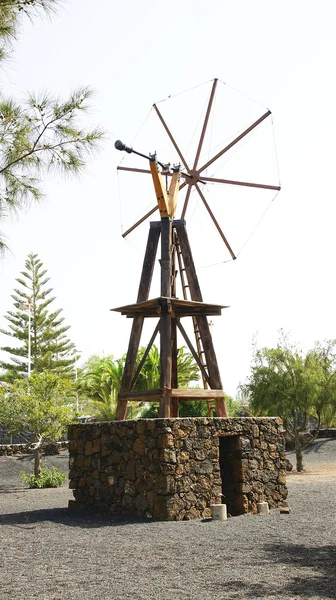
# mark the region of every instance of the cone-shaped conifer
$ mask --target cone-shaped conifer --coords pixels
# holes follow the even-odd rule
[[[74,345],[68,338],[66,333],[70,327],[63,324],[64,318],[59,316],[63,309],[52,310],[51,305],[55,299],[52,288],[48,287],[49,278],[42,262],[36,254],[30,253],[25,263],[25,270],[21,272],[21,277],[16,279],[19,285],[12,295],[14,310],[6,312],[5,319],[9,322],[8,330],[0,329],[1,333],[21,341],[19,346],[5,346],[0,349],[10,354],[10,362],[1,361],[0,365],[4,370],[1,379],[11,380],[28,375],[29,338],[30,336],[30,364],[31,372],[40,372],[47,371],[72,376],[75,359],[74,354]]]

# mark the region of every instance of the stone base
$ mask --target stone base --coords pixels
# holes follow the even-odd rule
[[[280,506],[287,497],[286,478],[286,465],[282,421],[276,418],[177,418],[173,419],[140,419],[136,421],[119,421],[70,425],[68,433],[70,458],[70,485],[76,502],[72,501],[72,508],[86,508],[105,513],[125,513],[163,520],[177,520],[211,517],[210,505],[222,502],[227,505],[228,514],[256,513],[258,502],[265,501],[272,507]]]

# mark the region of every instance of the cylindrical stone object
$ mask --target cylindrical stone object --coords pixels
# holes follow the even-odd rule
[[[257,505],[258,513],[261,514],[269,514],[269,506],[267,502],[265,501],[263,502],[259,502]]]
[[[220,520],[222,521],[227,519],[227,508],[226,504],[215,504],[210,506],[211,510],[212,519],[215,520]]]

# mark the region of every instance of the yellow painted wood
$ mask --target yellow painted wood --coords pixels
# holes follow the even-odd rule
[[[150,168],[154,185],[155,191],[160,213],[161,216],[165,217],[169,216],[168,211],[168,196],[161,174],[158,169],[157,165],[155,161],[150,161]]]
[[[180,174],[178,171],[173,174],[169,189],[168,196],[168,211],[170,218],[174,218],[176,210],[178,193],[179,189],[179,184]]]

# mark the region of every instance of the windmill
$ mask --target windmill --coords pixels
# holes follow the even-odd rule
[[[147,156],[125,145],[119,139],[115,144],[116,149],[145,158],[149,163],[149,169],[119,167],[119,170],[149,174],[153,181],[156,199],[156,205],[124,233],[124,238],[157,210],[160,214],[160,221],[151,221],[136,303],[113,309],[133,320],[132,327],[118,402],[116,417],[121,420],[126,418],[128,401],[159,402],[159,417],[178,417],[178,403],[201,398],[207,401],[210,415],[215,407],[217,416],[226,418],[227,412],[223,388],[209,325],[208,317],[219,315],[225,306],[205,303],[201,291],[186,228],[185,218],[192,190],[195,189],[233,260],[236,256],[207,201],[202,188],[206,183],[212,183],[279,191],[281,186],[210,177],[203,173],[272,114],[269,109],[204,163],[199,163],[217,88],[218,80],[214,78],[195,156],[191,165],[187,162],[158,107],[155,103],[153,108],[180,160],[180,164],[172,166],[158,161],[156,154]],[[193,356],[201,372],[204,389],[178,389],[177,356],[177,335],[179,331]],[[157,335],[160,335],[160,388],[153,390],[138,391],[134,389],[142,368]],[[148,318],[158,318],[158,322],[140,362],[136,367],[137,357],[144,321]],[[159,244],[161,239],[160,258],[161,289],[158,297],[149,300],[151,283]],[[196,348],[192,343],[181,321],[186,317],[191,317],[196,341]],[[179,192],[186,187],[186,192],[180,219],[175,218]],[[177,298],[177,280],[179,274],[183,298]]]

